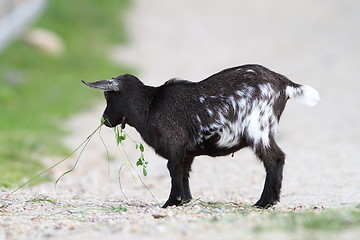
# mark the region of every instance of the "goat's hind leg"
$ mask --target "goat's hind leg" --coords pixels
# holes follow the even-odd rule
[[[269,147],[261,146],[256,147],[255,151],[256,155],[260,158],[264,165],[266,172],[266,177],[263,191],[259,200],[254,205],[261,208],[266,208],[276,204],[280,199],[280,192],[282,184],[283,170],[284,163],[285,159],[285,154],[278,146],[272,138],[271,143]]]

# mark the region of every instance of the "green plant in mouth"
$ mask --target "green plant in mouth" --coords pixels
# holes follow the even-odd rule
[[[122,193],[127,201],[129,201],[126,196],[122,189],[120,174],[121,171],[123,166],[126,166],[131,174],[133,178],[135,181],[136,177],[137,176],[140,181],[148,191],[156,202],[158,202],[157,200],[151,191],[148,187],[143,181],[138,173],[133,174],[132,168],[133,169],[135,168],[134,167],[126,153],[126,152],[123,147],[125,139],[129,139],[135,144],[135,148],[139,150],[140,151],[140,155],[136,163],[136,166],[142,166],[142,172],[144,176],[147,176],[147,169],[148,161],[145,160],[144,153],[145,149],[143,145],[139,142],[136,141],[129,137],[129,135],[125,132],[123,128],[119,126],[118,126],[114,128],[114,130],[116,142],[120,149],[120,152],[124,161],[124,163],[120,168],[118,173],[119,177],[119,186]],[[106,120],[107,119],[102,119],[103,124]]]
[[[135,144],[135,148],[140,151],[140,155],[136,163],[136,166],[140,166],[142,167],[142,171],[144,176],[147,176],[147,169],[148,161],[145,160],[144,153],[145,149],[142,143],[140,143],[131,139],[121,127],[118,126],[114,128],[115,138],[116,138],[116,142],[118,146],[122,145],[124,141],[128,138],[129,139]]]
[[[123,143],[123,140],[124,142],[126,138],[126,134],[121,128],[120,131],[118,127],[115,127],[114,129],[116,141],[117,146],[118,145]]]
[[[142,144],[138,145],[136,145],[136,149],[139,149],[141,153],[140,152],[140,156],[137,162],[136,161],[136,166],[142,166],[143,168],[143,175],[146,176],[147,176],[147,172],[146,168],[147,168],[148,161],[145,161],[144,154],[144,148]]]

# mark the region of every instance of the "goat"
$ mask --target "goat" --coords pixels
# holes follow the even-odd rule
[[[280,200],[280,193],[285,155],[275,141],[275,136],[279,120],[288,99],[292,98],[313,107],[320,100],[318,92],[309,86],[296,84],[287,78],[260,65],[250,65],[250,64],[223,70],[199,82],[192,82],[184,80],[172,79],[158,87],[146,86],[136,77],[129,74],[121,75],[110,80],[106,80],[90,83],[83,81],[87,86],[103,90],[107,103],[103,116],[106,120],[105,125],[109,127],[114,127],[120,124],[123,129],[126,124],[134,127],[140,134],[144,141],[154,149],[156,153],[168,160],[167,166],[171,177],[171,189],[169,197],[163,208],[174,205],[178,206],[190,201],[192,197],[189,186],[189,174],[195,156],[206,155],[214,157],[228,155],[246,147],[251,147],[259,159],[263,162],[266,172],[265,184],[260,198],[254,205],[258,207],[264,208],[274,205]]]

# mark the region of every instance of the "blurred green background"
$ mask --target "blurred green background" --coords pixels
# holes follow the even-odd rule
[[[23,35],[13,41],[4,49],[0,53],[0,187],[15,187],[44,168],[41,161],[45,155],[61,155],[69,152],[62,143],[61,138],[65,132],[61,128],[61,122],[76,112],[91,106],[90,98],[96,100],[92,91],[86,91],[80,80],[98,80],[112,77],[122,73],[126,70],[117,64],[112,63],[107,55],[111,46],[115,44],[124,43],[126,39],[122,22],[125,11],[129,5],[129,0],[113,0],[104,2],[95,0],[59,1],[52,0],[47,2],[44,12],[29,29],[45,29],[55,34],[63,44],[63,48],[55,54],[33,46]],[[36,181],[43,181],[49,178],[45,176]]]

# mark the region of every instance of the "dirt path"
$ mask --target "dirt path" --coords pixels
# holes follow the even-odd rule
[[[130,46],[113,48],[112,58],[117,61],[124,62],[139,69],[139,77],[148,84],[159,85],[169,78],[180,77],[196,81],[227,67],[249,63],[259,63],[284,74],[294,81],[310,85],[319,90],[322,98],[321,104],[315,108],[310,108],[289,101],[280,125],[279,144],[287,154],[281,203],[276,208],[288,208],[300,206],[321,206],[328,207],[359,204],[360,200],[360,164],[358,152],[360,128],[359,99],[356,92],[359,87],[360,23],[359,15],[360,3],[354,0],[343,2],[332,0],[291,2],[287,3],[278,0],[245,2],[239,1],[228,1],[226,5],[208,1],[176,1],[154,0],[150,1],[136,1],[128,16],[128,26],[131,42]],[[215,216],[222,216],[223,212],[214,213],[198,202],[184,208],[159,209],[159,205],[167,199],[170,184],[165,161],[156,156],[150,148],[146,148],[145,157],[149,160],[148,175],[144,180],[156,198],[156,202],[139,180],[135,181],[124,167],[121,173],[122,188],[131,202],[127,203],[119,188],[118,171],[123,163],[114,141],[112,130],[103,128],[102,133],[112,160],[108,164],[105,147],[97,134],[87,148],[74,172],[64,177],[55,190],[53,182],[23,189],[0,203],[0,239],[28,239],[35,238],[58,239],[96,239],[103,236],[108,239],[161,238],[227,238],[241,235],[246,239],[250,232],[238,222],[225,226],[211,225],[210,219]],[[261,192],[264,179],[264,169],[249,150],[242,150],[233,157],[217,158],[200,157],[195,160],[191,181],[193,196],[204,201],[218,201],[250,204],[257,200]],[[78,145],[97,127],[104,105],[98,108],[75,117],[65,125],[73,132],[65,141],[72,148]],[[75,157],[53,171],[54,177],[58,176],[73,165]],[[138,154],[132,144],[127,144],[130,159],[137,158]],[[134,138],[140,140],[136,132],[127,127],[127,132]],[[52,158],[47,160],[49,164],[60,160]]]

